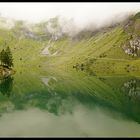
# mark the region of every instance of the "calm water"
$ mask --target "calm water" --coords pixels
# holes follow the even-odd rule
[[[69,136],[71,137],[76,136],[80,137],[115,136],[134,136],[140,136],[140,78],[136,77],[120,76],[113,76],[115,77],[107,76],[92,76],[88,75],[83,72],[71,71],[72,72],[64,71],[56,72],[52,70],[47,72],[41,71],[32,71],[27,70],[23,71],[20,71],[11,77],[0,81],[0,136],[61,136]]]

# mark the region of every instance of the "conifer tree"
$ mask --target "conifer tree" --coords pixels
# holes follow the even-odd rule
[[[3,49],[0,54],[1,64],[2,65],[6,64],[5,63],[6,54],[4,50],[5,49]]]
[[[5,51],[5,63],[7,66],[12,67],[13,65],[13,60],[11,51],[9,47],[8,45]]]
[[[1,65],[6,65],[4,66],[12,67],[13,65],[13,60],[11,51],[8,45],[5,51],[4,48],[0,53],[0,57]]]

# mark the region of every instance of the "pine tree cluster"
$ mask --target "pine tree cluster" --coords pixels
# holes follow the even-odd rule
[[[13,67],[13,60],[11,51],[8,45],[5,50],[4,48],[0,53],[0,59],[1,65],[9,67]]]

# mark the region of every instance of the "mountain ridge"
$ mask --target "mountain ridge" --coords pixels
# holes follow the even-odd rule
[[[93,69],[97,72],[98,71],[114,71],[114,66],[117,71],[123,72],[127,70],[131,71],[132,68],[130,68],[132,65],[136,65],[137,72],[140,69],[138,65],[139,61],[140,53],[140,49],[139,51],[140,46],[139,42],[140,42],[139,34],[140,22],[140,13],[131,16],[125,21],[118,23],[106,26],[99,29],[91,30],[87,29],[83,29],[73,36],[69,36],[62,28],[62,24],[60,27],[58,17],[53,18],[49,21],[30,26],[22,21],[17,21],[15,25],[10,29],[6,29],[1,26],[0,33],[0,40],[1,50],[3,47],[3,42],[7,42],[12,50],[14,59],[15,66],[19,68],[23,65],[27,65],[42,66],[47,68],[47,65],[56,67],[60,68],[65,67],[83,69],[89,71]],[[56,55],[50,55],[52,56],[44,55],[41,53],[49,43],[50,40],[52,40],[53,45],[47,49],[52,54],[56,53]],[[126,68],[128,64],[130,67]],[[122,60],[128,60],[127,62]]]

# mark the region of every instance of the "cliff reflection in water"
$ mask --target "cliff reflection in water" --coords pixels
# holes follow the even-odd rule
[[[124,84],[122,88],[123,92],[125,92],[125,95],[129,97],[131,99],[139,100],[138,99],[140,98],[140,80],[136,79],[132,79],[124,83]]]
[[[11,93],[13,86],[13,77],[9,76],[8,77],[1,79],[0,80],[0,91],[4,96],[8,96],[9,97]]]

